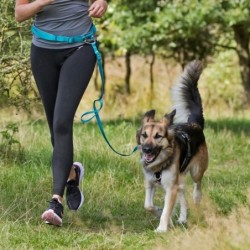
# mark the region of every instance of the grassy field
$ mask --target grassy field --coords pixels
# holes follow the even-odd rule
[[[250,214],[249,210],[250,200],[250,153],[250,120],[244,119],[207,120],[205,133],[209,147],[210,157],[210,163],[204,179],[203,188],[204,194],[202,202],[199,206],[194,206],[191,197],[192,187],[190,177],[187,178],[188,218],[188,228],[177,226],[172,228],[165,234],[157,234],[153,232],[158,223],[158,219],[144,210],[143,206],[144,202],[143,178],[138,153],[128,157],[121,157],[113,153],[104,141],[96,125],[92,123],[85,125],[75,122],[75,160],[83,162],[86,169],[86,174],[82,186],[85,196],[84,206],[77,212],[69,211],[66,206],[63,221],[63,227],[57,228],[46,225],[40,219],[41,214],[46,207],[51,193],[51,171],[50,166],[51,148],[46,124],[40,120],[18,123],[19,131],[14,137],[22,144],[23,154],[18,160],[14,156],[8,159],[2,159],[0,163],[0,233],[1,237],[0,249],[158,249],[201,249],[205,250],[210,249],[250,249]],[[138,120],[118,120],[113,122],[108,122],[104,124],[107,135],[116,149],[125,153],[130,152],[135,144],[135,132],[139,125]],[[162,205],[163,191],[157,190],[156,203]]]
[[[99,95],[93,88],[93,84],[87,89],[76,115],[74,130],[75,146],[75,160],[84,163],[86,172],[82,187],[85,197],[84,206],[77,212],[69,211],[66,206],[63,221],[63,227],[57,228],[46,225],[39,219],[50,199],[52,186],[51,167],[51,148],[47,126],[43,118],[44,114],[33,108],[31,118],[21,112],[6,110],[0,110],[0,217],[0,249],[88,249],[163,250],[168,249],[177,250],[246,250],[250,249],[250,153],[250,125],[249,112],[244,112],[240,104],[242,89],[239,83],[239,75],[231,55],[223,55],[205,69],[199,84],[204,106],[204,112],[207,119],[205,132],[210,154],[209,168],[205,175],[203,185],[203,200],[199,206],[194,206],[191,199],[192,185],[190,177],[187,178],[188,220],[187,227],[174,226],[166,234],[155,234],[154,230],[160,220],[144,210],[144,194],[143,179],[138,152],[129,157],[121,157],[112,152],[103,139],[96,124],[92,123],[84,125],[79,122],[82,112],[91,109],[93,99]],[[144,58],[133,58],[131,86],[132,93],[129,97],[124,95],[123,80],[124,65],[120,59],[106,62],[107,80],[105,104],[101,114],[106,134],[114,147],[120,152],[129,153],[135,145],[135,132],[139,127],[140,113],[155,107],[160,115],[169,110],[168,90],[180,72],[180,68],[157,60],[155,71],[155,84],[153,94],[149,90],[150,84],[148,78],[149,67]],[[157,189],[156,202],[160,207],[163,203],[163,192]],[[6,123],[17,122],[6,133]],[[12,146],[9,156],[3,154],[9,147],[8,141]],[[7,138],[2,137],[5,130]]]

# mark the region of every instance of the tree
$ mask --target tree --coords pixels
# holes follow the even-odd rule
[[[156,55],[160,55],[166,58],[173,58],[184,67],[190,61],[194,59],[201,59],[205,61],[214,54],[216,48],[214,45],[219,38],[217,31],[217,24],[211,22],[213,16],[210,13],[214,13],[216,6],[207,1],[200,1],[196,0],[190,1],[153,1],[149,0],[141,1],[133,1],[117,0],[115,6],[115,11],[111,18],[118,28],[120,33],[114,34],[120,39],[117,39],[118,47],[124,48],[126,56],[127,67],[129,66],[129,57],[136,53],[145,56],[151,55],[150,70],[150,79],[151,91],[153,88],[153,68]],[[125,85],[128,85],[130,76],[126,75],[126,80]],[[127,68],[128,74],[132,72]]]
[[[29,59],[29,52],[31,37],[31,32],[29,29],[30,25],[25,24],[21,25],[17,24],[14,17],[14,11],[15,1],[2,0],[0,14],[1,18],[0,21],[1,25],[0,38],[0,55],[1,53],[0,62],[0,104],[5,105],[13,105],[19,109],[20,108],[28,110],[31,101],[38,98],[36,90],[33,88],[30,68]]]
[[[143,12],[145,14],[139,14],[143,19],[139,22],[140,26],[135,36],[145,53],[153,53],[159,54],[167,58],[173,58],[184,67],[190,61],[194,59],[200,59],[206,62],[209,59],[217,52],[223,50],[234,49],[238,55],[239,61],[239,66],[242,82],[245,92],[245,102],[250,104],[250,9],[250,0],[225,1],[189,0],[172,1],[163,0],[159,1],[151,1],[151,13]],[[135,0],[132,4],[134,9],[141,11],[140,7],[143,2]],[[145,4],[147,7],[148,0]]]
[[[157,32],[153,30],[151,24],[155,22],[155,10],[158,5],[157,1],[146,0],[142,1],[122,0],[118,0],[111,3],[111,7],[113,15],[110,18],[109,22],[113,28],[110,33],[110,36],[113,36],[117,45],[119,51],[123,51],[125,58],[126,71],[125,78],[125,90],[127,94],[130,94],[130,79],[132,71],[131,70],[131,61],[130,57],[135,54],[147,55],[152,54],[154,59],[154,49],[150,39],[152,31]],[[152,85],[153,76],[151,74],[150,79]],[[153,67],[154,60],[152,60],[151,67]],[[150,72],[152,74],[153,70],[151,68]]]
[[[242,82],[245,92],[245,102],[250,104],[250,47],[249,49],[250,43],[250,0],[239,0],[237,1],[222,1],[217,7],[219,12],[218,17],[218,22],[221,26],[222,32],[231,35],[234,40],[236,45],[235,49],[239,59],[239,65]]]

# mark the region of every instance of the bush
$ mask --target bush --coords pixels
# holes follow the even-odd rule
[[[2,140],[0,146],[0,155],[2,159],[21,160],[23,159],[24,154],[23,149],[20,142],[16,139],[16,134],[18,133],[19,129],[17,123],[10,123],[6,125],[6,127],[2,130],[0,132],[0,136],[1,134]]]

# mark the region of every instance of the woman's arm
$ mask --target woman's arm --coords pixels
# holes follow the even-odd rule
[[[102,17],[105,13],[107,9],[107,5],[108,7],[106,0],[91,0],[90,2],[91,4],[89,10],[89,16],[98,18]]]
[[[50,4],[54,2],[54,0],[38,0],[31,2],[29,1],[31,0],[16,0],[15,11],[15,17],[16,21],[21,22],[22,22],[32,17],[38,12],[43,9],[43,7]]]

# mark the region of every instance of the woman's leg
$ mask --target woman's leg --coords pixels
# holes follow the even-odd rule
[[[61,50],[55,50],[40,48],[33,45],[31,47],[31,65],[32,71],[39,93],[41,97],[45,112],[50,131],[52,145],[54,144],[53,133],[53,123],[54,111],[56,100],[58,88],[58,82],[60,74],[60,70],[62,62],[62,55]]]
[[[39,92],[41,96],[49,126],[51,133],[51,139],[54,147],[53,152],[53,159],[52,163],[53,169],[53,193],[63,197],[64,188],[73,162],[73,133],[72,129],[74,116],[79,103],[92,75],[96,62],[96,58],[91,45],[84,45],[78,49],[58,50],[43,49],[32,45],[31,52],[31,60],[32,70]]]
[[[75,50],[64,62],[61,68],[58,84],[57,96],[54,110],[53,125],[54,145],[52,167],[53,165],[53,193],[62,197],[64,192],[65,187],[73,162],[73,122],[76,110],[92,76],[96,61],[96,57],[91,45],[83,45],[83,46]]]
[[[70,179],[74,179],[74,173],[78,173],[79,178],[79,171],[75,171],[75,166],[72,166],[73,160],[73,131],[72,129],[75,112],[83,94],[88,84],[94,69],[96,60],[92,47],[89,45],[85,45],[81,48],[77,49],[76,48],[61,50],[54,50],[39,48],[32,44],[31,53],[31,62],[33,74],[43,103],[50,130],[53,149],[53,159],[52,163],[53,175],[53,195],[49,209],[43,213],[42,218],[48,223],[58,225],[62,225],[62,218],[63,208],[61,204],[64,190],[67,179],[70,172]],[[72,192],[72,181],[70,182],[71,188],[67,189],[67,194],[72,194],[67,196],[67,202],[71,209],[77,210],[82,202],[82,200],[74,202],[76,196],[78,198],[81,193],[77,187],[77,183],[73,185],[73,193],[68,192],[70,189]],[[73,200],[73,204],[68,202]]]

